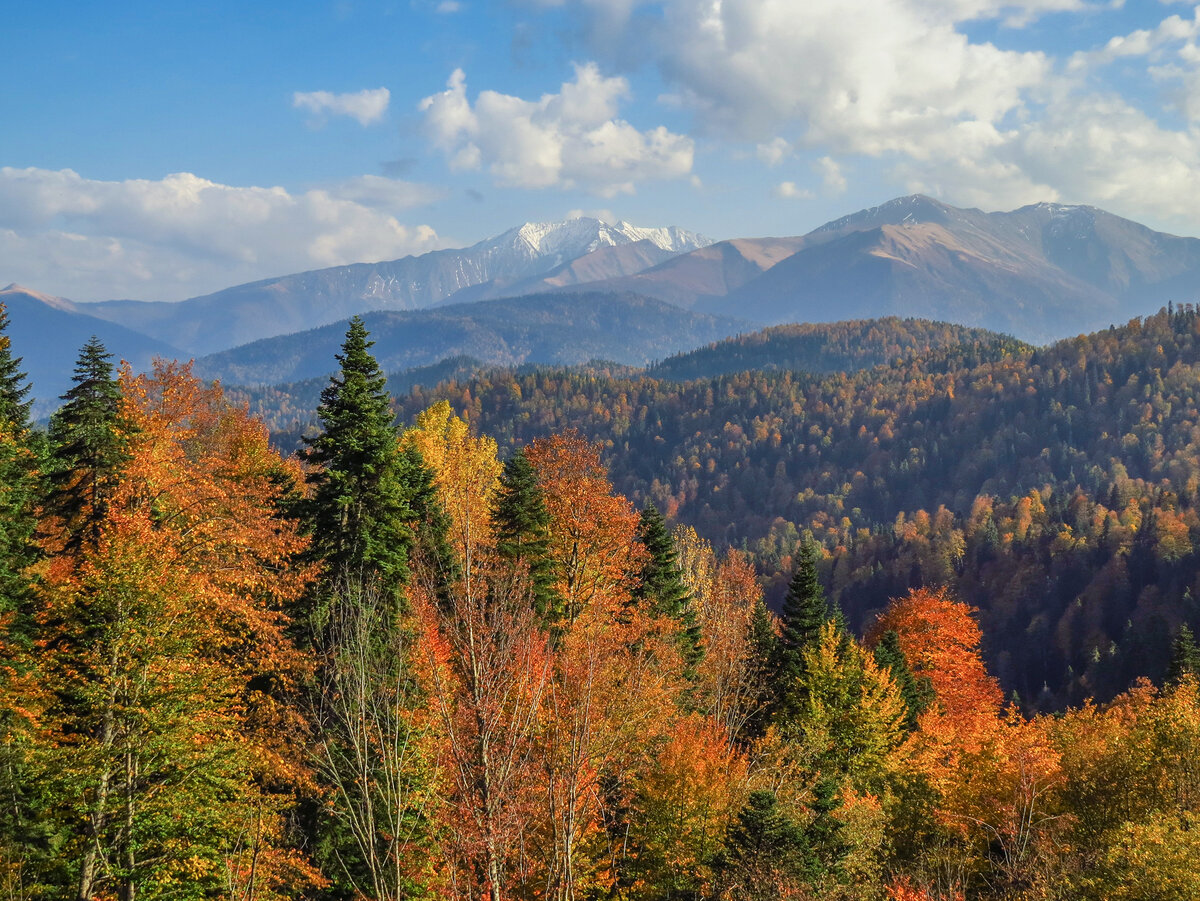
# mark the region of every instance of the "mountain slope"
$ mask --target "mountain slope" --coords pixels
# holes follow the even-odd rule
[[[1043,341],[1100,327],[1154,310],[1168,299],[1189,300],[1200,293],[1200,240],[1166,235],[1092,207],[1038,204],[998,214],[958,209],[917,194],[836,220],[806,235],[796,253],[726,295],[703,298],[695,307],[717,314],[737,310],[739,315],[769,323],[899,315],[942,319],[1011,333],[1028,340]],[[683,266],[683,258],[667,265]]]
[[[134,301],[108,301],[90,305],[91,313],[201,355],[264,338],[305,330],[370,310],[409,310],[429,307],[464,289],[482,285],[494,286],[488,296],[503,292],[499,287],[546,274],[599,249],[645,242],[669,255],[687,251],[710,243],[705,238],[675,227],[647,229],[620,222],[611,225],[595,219],[581,218],[554,223],[526,224],[462,250],[444,250],[393,261],[355,264],[289,275],[234,287],[176,304]],[[630,270],[617,267],[604,275],[622,274]]]
[[[574,364],[597,358],[638,365],[680,350],[695,347],[744,330],[746,322],[685,311],[663,302],[634,295],[591,294],[541,295],[452,306],[420,311],[378,311],[363,316],[375,345],[372,350],[385,371],[398,371],[436,363],[448,357],[469,356],[491,365],[534,363]],[[334,357],[347,327],[341,322],[310,331],[263,340],[201,358],[196,365],[198,374],[236,384],[265,384],[299,380],[327,374],[335,367]]]
[[[35,417],[43,417],[57,407],[59,397],[71,385],[71,377],[79,349],[94,335],[100,338],[116,361],[127,359],[136,371],[149,368],[155,355],[170,359],[183,356],[176,348],[116,324],[86,314],[87,305],[76,304],[66,299],[45,295],[17,285],[10,285],[0,291],[0,300],[6,307],[10,321],[8,332],[14,353],[23,359],[22,368],[26,371],[33,387]]]

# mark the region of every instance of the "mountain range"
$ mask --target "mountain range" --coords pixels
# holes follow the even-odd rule
[[[767,325],[900,316],[933,319],[1002,332],[1039,344],[1151,313],[1169,300],[1190,301],[1200,294],[1200,239],[1167,235],[1093,207],[1041,203],[1002,213],[958,208],[915,194],[843,217],[800,236],[711,240],[680,228],[647,228],[586,218],[523,225],[469,247],[383,262],[354,264],[266,279],[177,303],[119,300],[82,304],[11,285],[0,298],[7,303],[17,342],[43,405],[65,389],[79,337],[96,333],[117,354],[139,367],[154,354],[198,357],[199,372],[233,383],[302,379],[334,365],[328,348],[350,314],[380,313],[376,352],[396,370],[427,366],[454,355],[468,355],[487,365],[578,362],[597,355],[637,366],[732,334]]]

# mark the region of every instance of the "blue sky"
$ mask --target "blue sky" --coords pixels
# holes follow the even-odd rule
[[[547,0],[405,0],[343,3],[9,4],[5,11],[6,78],[0,97],[0,285],[12,281],[81,301],[121,297],[173,300],[287,272],[469,244],[525,221],[592,213],[645,225],[680,225],[717,237],[803,233],[831,218],[919,190],[959,205],[1003,210],[1039,200],[1090,203],[1174,233],[1200,236],[1200,26],[1192,3],[1067,0]]]

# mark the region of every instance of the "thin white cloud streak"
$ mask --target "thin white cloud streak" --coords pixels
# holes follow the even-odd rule
[[[694,147],[692,140],[661,127],[641,131],[618,117],[619,108],[630,92],[626,78],[604,78],[596,64],[576,65],[574,80],[561,85],[560,91],[532,101],[492,91],[480,91],[473,105],[468,97],[465,73],[460,69],[451,74],[445,91],[425,98],[419,105],[427,135],[433,144],[446,155],[453,170],[487,168],[497,185],[524,188],[582,188],[607,197],[634,192],[638,181],[686,177],[692,170]]]
[[[318,124],[322,124],[326,116],[344,116],[357,120],[363,127],[381,121],[388,108],[390,100],[390,91],[385,87],[375,89],[366,89],[358,92],[337,94],[326,91],[304,92],[294,92],[292,104],[294,108],[306,110],[317,117],[314,121]]]
[[[367,176],[327,188],[291,193],[280,187],[239,187],[220,184],[184,172],[156,180],[98,181],[69,170],[20,169],[4,167],[0,169],[0,283],[15,282],[78,300],[118,298],[177,300],[252,280],[303,270],[369,260],[389,259],[439,248],[439,238],[429,226],[401,224],[390,211],[429,200],[427,188]]]

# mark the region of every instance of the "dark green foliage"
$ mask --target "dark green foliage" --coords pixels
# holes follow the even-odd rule
[[[693,673],[702,655],[700,628],[686,587],[683,582],[673,541],[662,516],[651,502],[642,511],[637,532],[638,538],[647,551],[647,559],[641,571],[634,597],[636,602],[646,604],[654,614],[678,621],[678,643],[689,673]]]
[[[736,822],[729,830],[724,847],[716,866],[721,884],[731,896],[748,901],[775,901],[787,891],[790,897],[799,887],[813,883],[819,875],[820,865],[805,830],[780,811],[775,792],[760,790],[751,793]]]
[[[800,551],[798,563],[791,579],[781,612],[781,627],[776,658],[775,674],[777,695],[775,706],[775,716],[784,722],[793,722],[799,717],[802,703],[800,691],[805,671],[804,652],[817,646],[822,626],[831,619],[828,605],[816,571],[816,548],[807,543]]]
[[[777,677],[775,670],[779,652],[779,637],[776,633],[772,615],[761,597],[755,605],[750,622],[749,633],[750,656],[753,662],[755,685],[755,696],[758,704],[747,721],[746,734],[748,738],[753,739],[761,736],[767,728],[773,707],[774,693]]]
[[[400,452],[400,478],[406,488],[415,528],[415,550],[420,556],[430,574],[435,591],[444,602],[459,574],[459,565],[449,541],[450,517],[439,498],[432,470],[426,465],[418,448],[411,442],[403,445]]]
[[[532,585],[532,595],[536,610],[544,625],[551,628],[563,615],[562,600],[553,589],[554,578],[553,563],[549,555],[549,533],[550,519],[534,469],[521,448],[506,461],[492,505],[492,525],[497,551],[500,556],[527,568]]]
[[[1186,676],[1200,677],[1200,650],[1197,646],[1194,634],[1186,624],[1181,626],[1172,646],[1172,652],[1167,677],[1169,683],[1177,683]]]
[[[892,676],[898,687],[907,709],[905,720],[906,727],[911,731],[916,730],[919,717],[934,699],[932,685],[927,677],[916,678],[909,666],[900,646],[898,634],[892,629],[884,633],[874,651],[875,662],[883,669],[890,671]]]
[[[307,477],[313,493],[301,509],[312,539],[310,555],[324,564],[324,582],[327,586],[347,577],[374,577],[388,594],[396,598],[409,573],[408,556],[414,537],[410,523],[416,518],[404,478],[404,460],[400,452],[384,376],[369,349],[372,345],[360,317],[352,318],[341,353],[335,356],[341,368],[322,393],[318,416],[323,430],[316,438],[306,439],[305,461],[314,467]],[[319,630],[323,612],[318,602],[313,625]]]
[[[49,430],[50,460],[46,475],[46,511],[59,518],[68,550],[96,544],[108,512],[108,503],[117,485],[122,468],[128,460],[127,441],[129,425],[121,420],[121,392],[110,362],[112,355],[94,335],[81,349],[73,374],[73,386],[60,398],[65,402],[51,418]]]

